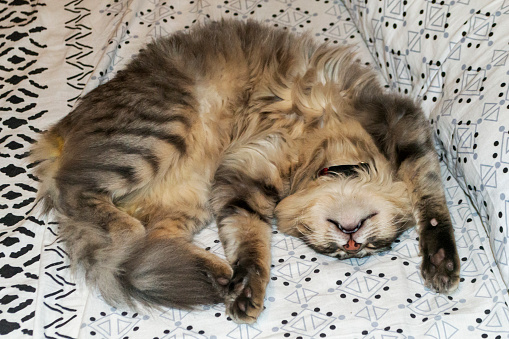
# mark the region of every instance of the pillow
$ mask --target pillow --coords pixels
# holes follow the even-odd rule
[[[509,217],[509,61],[509,3],[505,1],[478,0],[474,1],[456,0],[441,1],[397,0],[345,0],[345,4],[386,79],[395,90],[420,98],[441,147],[445,162],[477,209],[490,240],[492,251],[505,283],[509,287]],[[455,226],[461,228],[472,219],[466,213],[461,220],[455,220]]]

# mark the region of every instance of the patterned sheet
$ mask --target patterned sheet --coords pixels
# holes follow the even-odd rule
[[[165,0],[0,0],[0,334],[10,338],[226,338],[509,338],[509,315],[507,285],[508,232],[506,206],[509,198],[507,172],[508,86],[502,79],[508,75],[508,1],[411,1],[389,0],[347,1],[346,6],[338,1],[318,0]],[[404,233],[390,251],[368,258],[340,261],[317,254],[296,239],[274,231],[272,276],[265,303],[266,309],[256,324],[251,326],[234,324],[224,313],[224,306],[203,307],[191,312],[172,309],[136,313],[130,310],[111,308],[70,273],[64,248],[58,238],[58,226],[51,217],[41,219],[33,206],[38,181],[30,173],[31,164],[26,161],[28,148],[43,130],[69,112],[80,95],[108,80],[150,39],[189,27],[195,23],[222,17],[243,19],[252,18],[298,32],[308,29],[319,40],[337,44],[356,43],[361,59],[380,68],[382,76],[395,88],[420,97],[440,140],[438,146],[443,157],[442,172],[462,263],[460,290],[450,295],[439,295],[423,287],[419,272],[418,235],[414,229]],[[218,255],[223,255],[215,228],[212,224],[197,237],[197,242]]]
[[[493,253],[506,285],[509,286],[509,248],[507,242],[509,238],[509,76],[509,20],[509,1],[478,0],[474,1],[396,1],[379,2],[349,1],[346,5],[351,11],[355,22],[385,77],[395,89],[421,98],[441,144],[446,151],[448,166],[471,198],[489,235]]]

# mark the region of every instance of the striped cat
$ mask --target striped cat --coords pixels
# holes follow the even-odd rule
[[[211,23],[153,42],[112,79],[84,96],[76,108],[42,136],[31,152],[40,182],[39,198],[43,200],[46,211],[53,210],[60,223],[60,235],[65,242],[74,267],[84,271],[88,283],[98,288],[107,303],[118,305],[158,305],[183,308],[224,301],[228,314],[238,323],[253,323],[261,312],[271,264],[270,247],[273,219],[281,231],[300,238],[316,251],[339,259],[364,256],[388,249],[393,241],[405,230],[418,223],[422,256],[422,274],[427,285],[440,292],[451,292],[458,286],[460,265],[429,127],[419,107],[410,99],[386,92],[377,82],[375,72],[359,64],[350,48],[316,44],[309,35],[296,35],[253,22],[225,21]],[[227,261],[193,244],[193,235],[215,219]]]

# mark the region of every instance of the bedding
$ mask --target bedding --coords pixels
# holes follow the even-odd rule
[[[508,241],[509,165],[509,76],[509,2],[482,0],[435,1],[399,0],[336,1],[320,0],[175,0],[66,0],[0,0],[0,334],[10,338],[222,338],[509,338],[509,248]],[[442,174],[462,264],[460,287],[450,295],[437,294],[424,287],[419,271],[418,235],[415,229],[405,232],[393,245],[392,250],[371,257],[339,261],[316,253],[298,240],[273,230],[272,272],[265,302],[266,309],[255,325],[237,325],[225,315],[224,305],[207,306],[191,311],[172,309],[141,311],[112,308],[70,271],[65,250],[58,239],[58,226],[50,215],[42,218],[34,204],[37,187],[27,156],[29,147],[45,129],[69,112],[83,94],[108,80],[150,40],[198,23],[223,18],[256,19],[281,28],[299,32],[309,31],[317,40],[337,44],[356,44],[359,57],[363,62],[379,69],[381,78],[392,89],[420,99],[434,131],[442,161]],[[223,255],[215,226],[210,224],[195,240],[216,255]]]

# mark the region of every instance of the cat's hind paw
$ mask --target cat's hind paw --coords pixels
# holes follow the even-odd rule
[[[265,290],[267,283],[264,273],[254,265],[247,266],[239,264],[234,267],[234,274],[230,284],[230,293],[225,299],[226,310],[229,316],[237,323],[242,323],[251,324],[255,322],[264,308],[263,304],[265,295]]]

